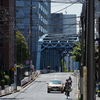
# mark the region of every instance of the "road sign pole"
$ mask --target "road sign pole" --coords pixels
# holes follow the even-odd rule
[[[15,90],[17,90],[17,71],[18,70],[14,71],[14,78]],[[17,70],[17,64],[14,64],[14,66]]]

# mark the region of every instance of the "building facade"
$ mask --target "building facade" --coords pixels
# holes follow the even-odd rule
[[[0,0],[0,7],[1,5],[0,10],[0,31],[1,29],[0,34],[0,68],[1,70],[6,69],[11,69],[14,65],[14,0]]]
[[[51,15],[51,33],[58,34],[76,34],[77,33],[76,28],[76,23],[77,25],[76,20],[76,15],[72,14],[73,15],[68,14],[56,13],[52,14]]]
[[[63,34],[76,34],[77,33],[76,29],[77,25],[76,16],[75,14],[66,14],[68,15],[64,14],[63,17]]]
[[[32,61],[35,66],[36,64],[36,58],[37,44],[39,37],[40,37],[45,34],[49,32],[50,30],[49,25],[47,25],[51,22],[50,21],[51,5],[50,2],[45,2],[48,0],[41,0],[44,2],[40,2],[38,1],[37,3],[37,0],[32,0],[32,14],[31,16],[30,14],[31,2],[31,0],[16,0],[16,19],[18,30],[25,36],[27,43],[30,35],[30,17],[32,16],[32,50],[33,52],[32,51],[33,56],[32,54],[33,61]]]
[[[55,14],[51,14],[51,34],[63,34],[63,13],[53,13]]]

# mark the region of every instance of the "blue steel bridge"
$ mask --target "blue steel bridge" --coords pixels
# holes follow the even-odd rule
[[[55,66],[61,67],[61,71],[63,71],[62,60],[62,58],[64,62],[64,58],[68,53],[71,57],[71,53],[73,50],[74,45],[73,42],[78,42],[78,34],[67,34],[69,35],[65,34],[46,34],[42,36],[38,41],[37,55],[36,66],[36,70],[37,70],[41,71],[39,70],[47,69],[47,66],[51,66],[51,69],[54,70],[55,70]]]

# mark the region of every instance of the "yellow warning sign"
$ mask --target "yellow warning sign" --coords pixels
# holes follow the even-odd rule
[[[15,72],[17,69],[18,68],[14,67],[11,69]]]

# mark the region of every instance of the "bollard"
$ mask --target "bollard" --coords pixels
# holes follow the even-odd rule
[[[5,95],[7,92],[7,85],[4,85],[5,91]]]
[[[0,85],[0,87],[0,96],[1,94],[2,89]]]
[[[9,85],[7,85],[7,93],[9,93]]]
[[[87,66],[83,67],[83,100],[87,100],[87,67],[85,67]]]
[[[11,84],[11,92],[13,92],[13,84]]]
[[[11,84],[11,91],[12,93],[15,89],[15,84]]]

